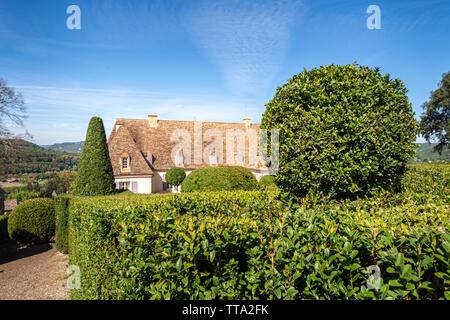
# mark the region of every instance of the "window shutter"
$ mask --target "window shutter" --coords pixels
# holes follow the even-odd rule
[[[132,192],[136,193],[137,191],[137,182],[133,181],[132,184]]]

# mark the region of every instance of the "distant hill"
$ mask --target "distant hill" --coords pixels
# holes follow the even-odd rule
[[[80,156],[73,153],[63,152],[47,149],[27,141],[19,139],[0,142],[0,178],[5,178],[26,173],[42,173],[50,171],[76,170],[79,162]],[[13,146],[8,146],[10,144]]]
[[[71,142],[59,143],[51,145],[43,145],[40,147],[57,151],[64,152],[72,153],[76,154],[81,155],[83,148],[84,144],[84,140],[80,142]]]
[[[436,143],[420,143],[422,144],[417,144],[416,155],[409,163],[417,163],[430,162],[428,161],[435,162],[450,162],[450,152],[449,148],[444,148],[441,155],[437,152],[434,151],[434,146],[436,146]]]

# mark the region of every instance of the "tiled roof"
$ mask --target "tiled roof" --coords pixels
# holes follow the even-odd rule
[[[110,155],[115,175],[145,175],[152,174],[152,170],[160,170],[164,171],[176,166],[171,155],[172,151],[176,145],[180,143],[181,139],[173,141],[172,136],[177,129],[181,129],[189,133],[191,139],[190,150],[191,148],[190,164],[186,163],[184,165],[185,170],[195,169],[206,164],[196,164],[194,157],[194,150],[199,147],[194,145],[194,121],[183,121],[161,120],[157,120],[157,127],[150,126],[148,119],[117,119],[108,140]],[[214,129],[222,134],[223,144],[223,156],[222,165],[227,165],[226,152],[226,133],[228,129],[239,130],[242,132],[255,132],[257,138],[259,130],[259,124],[250,124],[247,126],[243,123],[209,122],[201,122],[202,134],[209,129]],[[121,173],[121,157],[124,153],[128,153],[131,157],[131,173]],[[264,167],[259,164],[258,165],[250,164],[248,157],[249,143],[245,142],[244,166],[253,171],[258,171]],[[203,137],[202,142],[202,151],[212,142]],[[151,165],[147,159],[151,157],[152,161]],[[238,153],[236,145],[234,148],[236,154]]]
[[[17,204],[17,199],[12,199],[14,200],[5,200],[5,212],[7,212],[11,211],[16,207],[18,203]]]

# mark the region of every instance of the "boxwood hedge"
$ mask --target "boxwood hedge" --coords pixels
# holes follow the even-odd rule
[[[259,180],[258,185],[260,189],[261,189],[274,190],[272,191],[278,190],[278,189],[275,182],[275,177],[271,175],[265,175]]]
[[[255,190],[259,183],[249,169],[237,166],[220,166],[218,167],[205,167],[199,168],[190,173],[184,180],[181,186],[181,191],[184,192],[203,191],[242,190]]]
[[[69,205],[71,196],[67,195],[63,195],[55,199],[55,210],[56,220],[55,231],[55,235],[56,249],[64,253],[68,253],[69,248],[68,239],[68,229]]]
[[[11,239],[16,241],[20,245],[31,245],[48,242],[55,234],[55,206],[53,200],[45,198],[37,198],[35,199],[27,200],[21,203],[9,214],[8,223],[8,232]]]
[[[380,189],[396,190],[405,171],[407,161],[414,156],[417,126],[412,107],[408,100],[406,87],[400,79],[392,79],[389,74],[384,75],[377,69],[355,65],[330,65],[303,71],[289,79],[287,83],[277,89],[275,96],[267,103],[261,126],[267,129],[279,129],[279,169],[276,176],[277,185],[293,197],[302,197],[309,194],[334,198],[356,198]]]
[[[72,291],[72,298],[77,299],[428,299],[449,298],[450,270],[449,199],[438,196],[439,192],[437,184],[428,194],[415,197],[412,189],[404,191],[403,196],[381,194],[354,201],[332,201],[327,204],[304,201],[300,204],[288,206],[277,200],[277,192],[253,191],[193,193],[152,196],[71,198],[69,221],[70,262],[81,268],[81,289]],[[381,271],[377,280],[369,273],[375,266]]]

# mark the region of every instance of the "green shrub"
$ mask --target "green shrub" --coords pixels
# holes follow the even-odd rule
[[[30,245],[48,242],[55,233],[55,205],[53,200],[45,198],[38,198],[25,201],[19,204],[11,213],[8,220],[8,231],[10,238],[16,241],[20,245]]]
[[[9,240],[8,229],[8,215],[0,215],[0,244]]]
[[[432,196],[425,200],[420,193],[416,199],[412,190],[405,190],[405,196],[394,200],[374,197],[352,201],[331,201],[327,204],[312,202],[289,207],[277,200],[277,193],[257,191],[187,193],[156,196],[73,198],[69,207],[70,263],[80,265],[82,289],[72,291],[72,298],[77,299],[352,299],[435,299],[448,297],[450,268],[449,201]],[[377,264],[381,271],[381,277],[374,290],[367,289],[368,268]]]
[[[186,177],[186,174],[182,168],[178,167],[174,167],[170,169],[169,169],[166,174],[165,177],[166,182],[170,185],[174,186],[178,187],[177,186],[181,185],[181,184]]]
[[[123,189],[121,190],[117,190],[117,196],[122,196],[120,197],[127,196],[132,196],[136,194],[130,190]]]
[[[14,199],[17,199],[17,202],[20,203],[27,200],[33,199],[38,197],[38,195],[36,192],[23,190],[24,191],[19,191],[15,193],[11,194],[10,193],[7,197],[8,200]]]
[[[336,66],[330,65],[303,72],[291,78],[283,87],[279,87],[273,99],[269,102],[262,118],[262,128],[271,129],[279,128],[279,168],[276,178],[277,185],[292,196],[299,198],[309,194],[334,198],[354,198],[378,189],[395,190],[400,184],[400,180],[405,170],[407,160],[414,156],[415,148],[413,142],[416,138],[417,126],[404,84],[398,79],[390,79],[389,75],[383,76],[378,70],[355,65]]]
[[[77,175],[75,180],[73,192],[74,195],[83,196],[107,195],[116,193],[113,170],[111,163],[102,119],[98,117],[93,117],[90,121],[82,154]]]
[[[278,189],[275,182],[275,177],[271,175],[265,175],[259,180],[258,184],[260,189],[273,190],[275,190],[274,191]]]
[[[64,253],[69,253],[68,232],[69,207],[70,200],[70,196],[60,196],[55,199],[55,235],[56,249]]]
[[[242,167],[232,166],[226,167],[205,167],[199,168],[190,173],[184,180],[181,186],[181,192],[204,191],[239,190],[254,190],[257,188],[258,182],[252,173],[247,169]]]
[[[408,166],[408,170],[402,182],[402,189],[406,192],[417,194],[436,195],[444,199],[445,198],[450,199],[450,164],[415,164]]]

